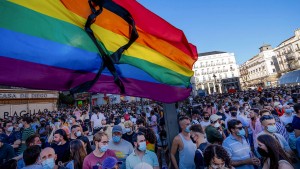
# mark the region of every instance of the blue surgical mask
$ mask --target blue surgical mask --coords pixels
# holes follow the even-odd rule
[[[146,142],[140,142],[139,145],[138,149],[141,151],[145,151],[146,149]]]
[[[291,109],[285,109],[285,113],[290,114],[294,111]]]
[[[190,128],[191,126],[190,125],[186,127],[185,132],[190,133]]]
[[[128,133],[132,132],[131,131],[131,128],[125,128],[125,132]]]
[[[245,136],[245,134],[246,134],[244,129],[240,130],[238,130],[240,131],[236,134],[240,136]]]
[[[50,158],[46,159],[46,160],[42,162],[42,167],[45,169],[53,169],[55,166],[55,162],[54,158]]]
[[[104,146],[100,147],[99,151],[100,149],[100,152],[106,152],[108,149],[108,145],[102,145]]]
[[[277,129],[275,125],[268,125],[267,127],[267,131],[271,133],[273,133],[277,132]]]
[[[120,142],[121,138],[120,136],[113,136],[112,139],[114,143],[116,143]]]
[[[289,99],[289,102],[292,103],[293,103],[293,99]]]

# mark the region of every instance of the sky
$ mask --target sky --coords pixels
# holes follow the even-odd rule
[[[300,28],[300,0],[186,0],[182,1],[176,0],[136,0],[141,4],[167,21],[179,29],[183,30],[189,42],[197,46],[198,53],[213,51],[234,52],[238,65],[243,63],[259,53],[259,47],[265,44],[270,44],[273,48],[278,46],[281,42],[293,36],[296,29]]]

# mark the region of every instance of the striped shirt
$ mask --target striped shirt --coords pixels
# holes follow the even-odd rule
[[[245,160],[251,158],[250,153],[251,155],[251,149],[249,144],[243,136],[242,138],[242,142],[238,141],[235,137],[230,134],[224,141],[222,145],[228,153],[232,161],[236,161]],[[234,167],[237,169],[254,169],[253,165],[243,165],[241,166]]]
[[[31,127],[28,128],[24,129],[22,133],[21,140],[23,143],[22,143],[18,152],[18,154],[19,154],[23,153],[26,148],[25,142],[28,137],[36,133],[34,131]]]

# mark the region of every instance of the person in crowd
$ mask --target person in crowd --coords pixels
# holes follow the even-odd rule
[[[117,158],[114,152],[114,151],[108,149],[108,143],[109,143],[107,134],[103,132],[99,131],[93,137],[93,141],[95,146],[95,150],[91,153],[85,157],[83,164],[83,169],[91,169],[100,168],[100,167],[104,160],[108,157],[112,157]]]
[[[293,117],[293,114],[294,110],[290,106],[286,106],[284,113],[280,118],[279,116],[280,120],[281,121],[282,121],[285,126],[290,123],[292,123],[294,115]]]
[[[133,147],[131,143],[123,139],[122,138],[122,134],[123,130],[122,130],[121,126],[117,125],[114,125],[112,131],[112,140],[109,141],[108,148],[109,149],[114,151],[118,159],[118,161],[120,161],[122,162],[121,169],[125,169],[126,168],[125,161],[128,156],[133,152]]]
[[[34,134],[30,136],[29,136],[25,142],[27,148],[28,147],[36,145],[40,147],[42,147],[42,143],[40,138],[38,134]],[[23,154],[20,155],[16,157],[13,158],[17,160],[17,168],[20,169],[24,167],[25,167],[24,159],[23,158]]]
[[[55,162],[57,159],[57,155],[55,153],[54,149],[50,147],[46,147],[48,148],[44,148],[41,152],[40,155],[39,159],[40,157],[40,162],[43,168],[44,169],[66,169],[65,167],[56,165]]]
[[[155,116],[155,112],[153,109],[150,114],[151,114],[150,118],[151,118],[149,127],[151,127],[151,128],[154,132],[156,135],[158,132],[158,125],[157,121],[158,123],[158,119],[156,115]]]
[[[294,117],[292,122],[292,126],[294,130],[296,139],[296,149],[298,153],[298,157],[300,157],[300,103],[298,103],[294,105],[294,110],[296,115]]]
[[[249,122],[249,127],[252,132],[252,136],[251,140],[253,141],[254,147],[255,148],[257,148],[257,143],[255,138],[257,138],[257,136],[262,130],[263,132],[263,128],[259,119],[259,109],[254,108],[250,110],[249,117],[250,117]]]
[[[132,140],[132,138],[134,134],[134,127],[132,122],[130,121],[126,121],[124,124],[125,130],[126,134],[125,132],[122,136],[122,140],[123,139],[129,142],[134,146],[134,144]]]
[[[157,155],[153,152],[147,150],[146,147],[146,141],[145,134],[141,132],[137,132],[133,137],[133,139],[135,147],[134,151],[127,157],[126,162],[126,169],[133,169],[142,162],[148,163],[150,165],[155,169],[159,169],[159,165]]]
[[[165,129],[163,127],[162,129],[159,133],[157,137],[157,154],[156,152],[159,161],[159,165],[162,166],[162,164],[163,158],[164,158],[168,167],[170,159],[169,152],[167,138],[167,133]]]
[[[209,102],[205,105],[207,106],[202,110],[209,113],[210,115],[215,114],[216,114],[217,110],[215,108],[213,103]]]
[[[248,134],[248,130],[247,129],[249,124],[247,122],[246,123],[242,117],[238,116],[237,108],[235,107],[230,107],[229,110],[231,116],[227,118],[226,117],[225,123],[225,127],[228,128],[227,124],[229,123],[227,122],[233,119],[236,119],[242,122],[242,124],[246,132],[246,134]]]
[[[82,136],[82,134],[81,127],[78,125],[73,125],[71,128],[71,134],[70,141],[77,139],[78,137]]]
[[[4,129],[4,132],[0,134],[4,139],[4,143],[11,145],[16,151],[19,147],[21,143],[20,136],[21,136],[19,132],[14,131],[13,123],[10,121],[6,122],[5,121],[3,125]]]
[[[217,109],[218,108],[217,114],[216,112],[217,115],[222,117],[221,120],[221,121],[225,122],[226,118],[227,118],[225,114],[225,110],[222,105],[218,105]]]
[[[77,118],[75,115],[74,115],[70,116],[70,117],[68,121],[69,125],[67,125],[71,128],[73,125],[77,125],[77,120],[76,122]],[[79,118],[79,120],[80,120],[80,119]]]
[[[144,119],[140,118],[138,120],[137,118],[136,125],[136,131],[139,129],[137,128],[144,127],[146,126],[146,123]]]
[[[11,159],[7,161],[0,165],[0,168],[3,169],[1,168],[6,169],[16,169],[17,167],[17,160],[13,159]]]
[[[77,107],[76,107],[72,114],[75,116],[75,121],[80,119],[82,112],[83,111],[79,111],[81,110]]]
[[[254,169],[254,165],[258,166],[260,165],[260,161],[257,157],[253,157],[250,146],[247,141],[245,137],[246,133],[242,125],[241,121],[234,119],[231,120],[227,122],[228,130],[230,134],[224,141],[222,145],[228,153],[232,161],[232,166],[233,166],[237,169]]]
[[[211,124],[209,118],[210,118],[210,114],[207,112],[203,112],[203,119],[200,123],[200,124],[205,131],[205,128]]]
[[[84,158],[87,156],[87,153],[84,146],[82,141],[80,140],[74,140],[70,142],[70,156],[72,160],[66,165],[66,168],[71,169],[82,169],[83,165]]]
[[[95,109],[95,113],[91,116],[91,125],[93,134],[94,134],[101,130],[103,125],[104,124],[106,119],[103,113],[101,113],[99,109]]]
[[[219,145],[213,144],[206,147],[206,148],[204,152],[203,151],[205,169],[233,169],[232,165],[231,164],[231,160],[228,154],[225,149],[221,146]]]
[[[211,124],[205,128],[206,138],[207,136],[207,141],[212,144],[222,144],[223,140],[225,136],[224,132],[223,131],[222,127],[219,122],[219,121],[221,118],[222,117],[215,114],[214,114],[210,116],[210,122]]]
[[[264,134],[257,137],[258,146],[257,150],[259,153],[263,158],[263,169],[294,169],[294,167],[290,164],[292,164],[288,156],[282,148],[278,142],[275,138],[267,134]]]
[[[45,143],[47,139],[48,134],[49,136],[50,131],[50,127],[49,123],[47,123],[45,118],[41,118],[40,121],[40,126],[37,131],[37,134],[39,134],[42,142]]]
[[[5,140],[3,136],[0,136],[0,164],[2,164],[6,161],[14,157],[15,155],[14,150],[12,146],[6,143],[4,143],[4,139]]]
[[[21,145],[19,150],[17,154],[15,155],[18,155],[22,153],[23,153],[23,152],[26,148],[25,142],[26,140],[29,136],[34,134],[35,133],[33,129],[32,130],[30,123],[31,125],[31,121],[32,121],[30,117],[23,117],[22,120],[22,124],[24,128],[24,130],[22,132],[21,141]]]
[[[276,134],[277,130],[274,117],[271,115],[263,115],[260,119],[261,123],[264,128],[264,130],[258,134],[258,136],[264,134],[268,134],[272,136],[277,140],[278,140],[282,148],[289,154],[293,154],[291,149],[290,148],[288,143],[282,135],[278,133],[277,132]]]
[[[139,131],[144,133],[146,138],[146,142],[147,150],[154,152],[155,152],[156,148],[156,139],[157,141],[156,135],[153,130],[149,127],[142,127],[138,128],[138,133]]]
[[[108,157],[103,161],[102,168],[103,169],[120,169],[120,166],[121,162],[119,162],[116,158],[112,157]]]
[[[205,167],[204,162],[204,160],[203,153],[208,144],[205,140],[205,134],[200,124],[195,124],[190,127],[190,135],[192,142],[196,144],[197,150],[195,152],[195,156],[194,161],[196,168],[197,169],[203,169]]]
[[[195,124],[200,124],[200,122],[198,120],[199,112],[195,110],[192,112],[192,123],[191,121],[192,125]]]
[[[85,136],[80,136],[78,139],[82,141],[84,145],[85,149],[88,155],[89,154],[93,151],[93,150],[90,143],[89,138]]]
[[[175,137],[172,144],[171,153],[171,159],[172,163],[175,168],[176,169],[184,169],[186,168],[193,169],[195,168],[194,159],[194,154],[196,150],[196,146],[192,141],[190,137],[190,120],[187,116],[183,116],[179,118],[179,125],[181,129],[181,132],[176,136]],[[178,150],[179,154],[179,164],[178,166],[176,158],[175,156]]]
[[[277,112],[274,110],[272,110],[271,113],[273,116],[275,120],[276,124],[277,132],[283,136],[285,136],[283,137],[287,140],[285,141],[288,141],[288,134],[286,130],[285,125],[280,119]]]
[[[54,139],[52,140],[55,142],[51,144],[51,146],[55,151],[55,152],[57,155],[56,163],[57,165],[59,161],[60,162],[64,163],[69,161],[70,159],[70,143],[67,136],[66,132],[62,129],[59,129],[54,132]]]
[[[277,113],[279,117],[283,115],[285,112],[285,111],[282,106],[280,102],[276,101],[275,103],[274,101],[274,111],[276,111],[276,115]]]
[[[41,152],[41,148],[40,147],[35,145],[36,146],[31,146],[26,149],[23,154],[24,164],[25,162],[25,167],[21,168],[24,169],[43,169],[42,165],[38,164],[40,152]]]

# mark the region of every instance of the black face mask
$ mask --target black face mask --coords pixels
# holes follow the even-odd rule
[[[259,154],[263,157],[269,157],[269,153],[268,153],[263,149],[259,147],[258,146],[257,150]]]
[[[236,117],[237,116],[237,112],[231,112],[231,116]]]
[[[204,117],[205,120],[209,120],[209,117]]]
[[[252,122],[255,118],[256,117],[251,117]]]
[[[229,111],[227,110],[224,112],[229,113]]]
[[[191,141],[195,144],[197,142],[192,138],[194,137],[190,136]]]

